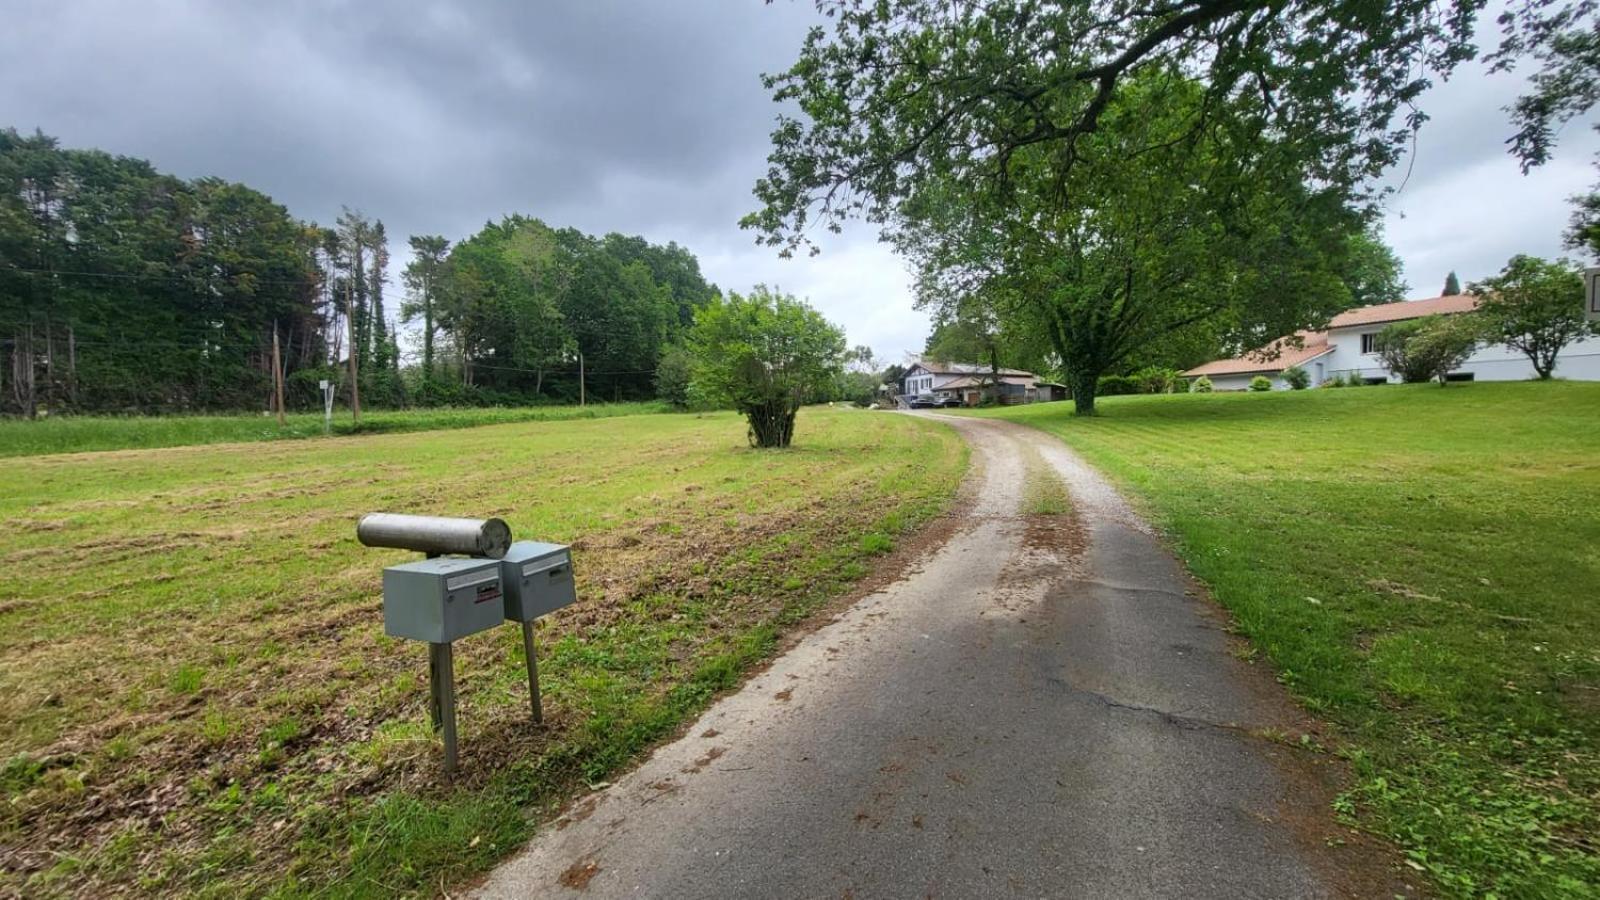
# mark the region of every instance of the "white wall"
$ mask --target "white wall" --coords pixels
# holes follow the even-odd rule
[[[1363,328],[1338,329],[1330,332],[1329,342],[1336,350],[1323,358],[1328,375],[1356,372],[1362,377],[1384,377],[1391,381],[1400,380],[1390,374],[1375,354],[1360,353],[1361,334],[1381,331],[1383,326],[1370,326]],[[1536,377],[1532,365],[1524,354],[1502,345],[1486,345],[1478,349],[1457,371],[1472,373],[1476,381],[1505,381],[1526,380]],[[1577,380],[1600,380],[1600,338],[1590,338],[1568,346],[1558,356],[1555,376]]]

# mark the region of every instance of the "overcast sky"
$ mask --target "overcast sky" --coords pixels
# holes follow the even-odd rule
[[[685,245],[699,256],[706,275],[727,291],[765,282],[805,297],[887,361],[921,348],[929,323],[912,305],[904,268],[864,225],[826,242],[820,257],[782,260],[735,224],[753,205],[751,186],[764,169],[768,137],[776,111],[757,76],[787,67],[816,14],[808,3],[758,0],[421,2],[206,2],[9,0],[0,43],[0,124],[57,135],[65,144],[147,158],[160,169],[186,177],[216,175],[262,189],[302,218],[331,224],[343,204],[383,219],[392,238],[396,272],[404,264],[406,235],[437,232],[457,241],[504,214],[520,212],[594,233],[617,231]],[[1421,103],[1433,119],[1422,131],[1405,188],[1388,204],[1387,237],[1403,259],[1413,296],[1434,296],[1453,267],[1465,282],[1495,272],[1513,252],[1556,256],[1568,209],[1565,198],[1594,181],[1592,156],[1599,145],[1585,125],[1570,126],[1554,163],[1525,178],[1504,151],[1505,105],[1518,93],[1518,81],[1471,64]]]

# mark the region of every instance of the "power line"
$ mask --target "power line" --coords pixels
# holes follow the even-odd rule
[[[68,276],[120,280],[164,281],[186,283],[199,278],[213,277],[205,273],[197,273],[192,276],[135,273],[117,273],[25,267],[8,264],[0,267],[0,271],[12,272],[22,274],[53,276],[63,275]],[[253,277],[248,271],[221,277],[234,278],[249,276],[258,286],[267,284],[305,286],[311,281],[311,276],[299,279],[282,279]]]

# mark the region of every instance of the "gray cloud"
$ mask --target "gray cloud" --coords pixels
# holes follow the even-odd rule
[[[786,67],[817,15],[808,3],[752,0],[441,3],[62,2],[24,0],[10,4],[0,39],[0,123],[55,134],[66,143],[148,158],[161,169],[185,176],[216,175],[259,187],[301,217],[330,223],[345,204],[383,219],[394,237],[397,263],[407,234],[427,232],[460,239],[501,214],[521,212],[593,232],[619,231],[679,242],[697,253],[712,280],[737,291],[763,281],[808,297],[851,335],[890,359],[921,345],[928,318],[913,310],[904,268],[864,225],[828,242],[821,257],[781,261],[735,225],[753,204],[749,188],[764,170],[767,139],[776,111],[757,75]],[[1431,293],[1450,267],[1469,280],[1496,270],[1512,252],[1557,253],[1568,195],[1588,184],[1596,142],[1586,128],[1574,127],[1557,163],[1525,179],[1504,152],[1504,106],[1520,86],[1515,77],[1488,78],[1473,64],[1423,99],[1432,119],[1420,137],[1410,178],[1388,206],[1387,229],[1417,294]]]

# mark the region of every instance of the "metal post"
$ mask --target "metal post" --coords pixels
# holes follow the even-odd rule
[[[457,742],[455,691],[453,672],[453,648],[449,642],[439,643],[430,643],[430,716],[434,730],[442,730],[444,745],[444,771],[448,774],[455,772],[458,757]]]
[[[536,724],[542,723],[542,697],[539,683],[534,642],[534,621],[523,621],[521,624],[529,686],[532,721]]]

